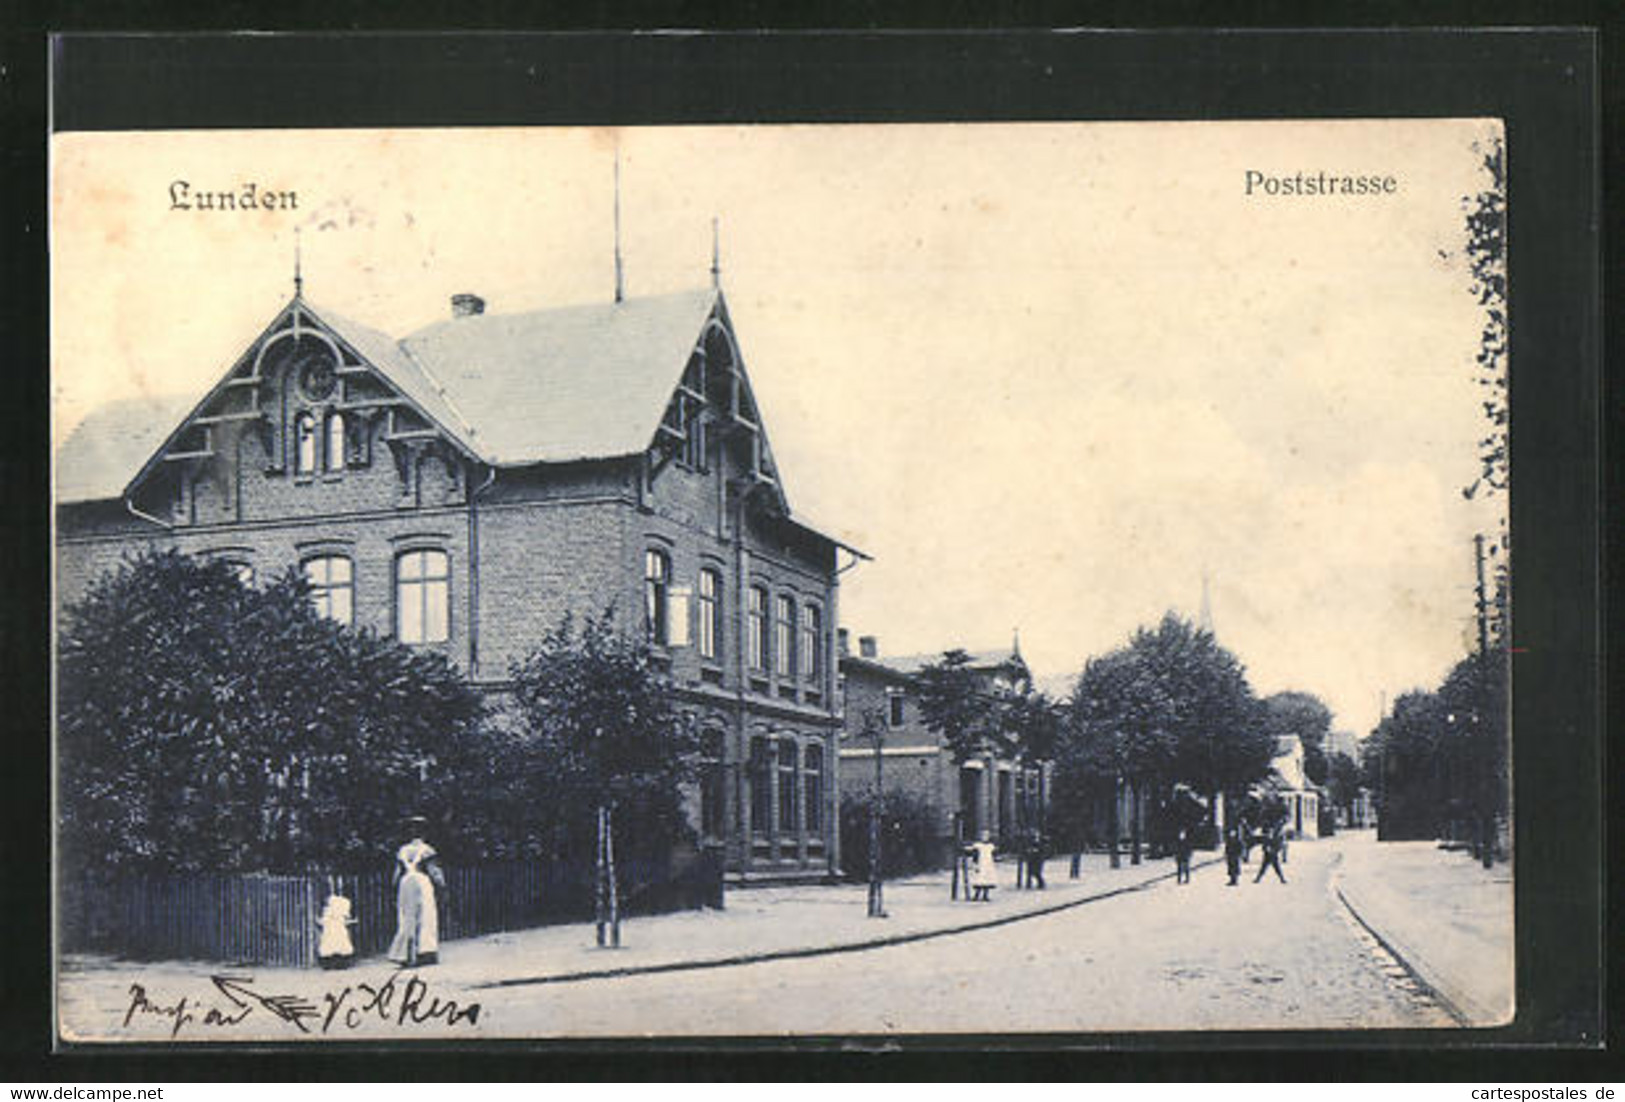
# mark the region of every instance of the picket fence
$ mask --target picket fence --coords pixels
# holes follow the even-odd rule
[[[137,960],[186,959],[235,964],[314,966],[319,933],[317,919],[329,894],[346,895],[352,902],[352,936],[359,957],[385,952],[396,928],[396,889],[389,869],[354,874],[271,875],[267,874],[136,876],[91,872],[59,881],[60,931],[64,952],[104,952]],[[522,861],[446,867],[446,886],[437,898],[442,941],[592,918],[592,869],[561,862]],[[707,851],[671,860],[630,860],[621,865],[618,880],[627,913],[632,915],[722,905],[722,864],[717,853]]]

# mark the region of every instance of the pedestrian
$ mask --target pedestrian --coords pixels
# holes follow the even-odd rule
[[[438,921],[436,888],[445,884],[437,862],[437,852],[421,837],[427,820],[414,816],[408,822],[411,839],[397,851],[395,867],[397,890],[397,931],[389,949],[388,958],[406,967],[433,965],[438,961]]]
[[[1228,878],[1227,886],[1237,886],[1241,865],[1242,845],[1239,827],[1233,824],[1227,827],[1225,834],[1224,848]]]
[[[335,893],[328,896],[318,923],[320,932],[317,951],[319,965],[324,969],[347,969],[354,960],[354,948],[349,928],[356,920],[351,917],[351,900]]]
[[[1261,865],[1253,883],[1259,882],[1267,871],[1273,867],[1281,883],[1286,883],[1280,862],[1280,855],[1284,840],[1284,831],[1278,823],[1263,836]]]
[[[1044,864],[1047,857],[1046,841],[1041,831],[1035,826],[1028,831],[1025,841],[1026,856],[1025,863],[1026,883],[1028,887],[1045,890]]]
[[[1190,883],[1192,853],[1194,848],[1189,829],[1181,826],[1178,831],[1175,842],[1176,874],[1176,883],[1185,884]]]
[[[990,901],[990,893],[997,883],[996,876],[994,849],[987,832],[983,831],[978,840],[969,847],[972,860],[970,883],[972,891],[972,899],[976,901]]]

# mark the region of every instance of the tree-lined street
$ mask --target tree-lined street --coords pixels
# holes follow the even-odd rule
[[[1412,970],[1492,1022],[1511,989],[1511,932],[1500,920],[1511,905],[1510,883],[1461,856],[1424,845],[1405,850],[1402,870],[1389,867],[1391,849],[1361,832],[1291,847],[1286,882],[1252,883],[1256,859],[1237,888],[1226,886],[1222,863],[1198,867],[1188,887],[1173,883],[1168,860],[1113,872],[1098,860],[1086,866],[1083,892],[1121,885],[1131,890],[1034,917],[877,948],[836,951],[843,938],[880,937],[1015,915],[1015,908],[1082,900],[1078,886],[1057,875],[1047,893],[998,890],[993,907],[946,903],[940,875],[894,884],[888,921],[864,921],[862,886],[737,893],[726,912],[676,914],[634,921],[631,949],[616,955],[593,949],[591,927],[556,927],[454,942],[436,967],[400,972],[375,958],[342,975],[175,964],[124,964],[95,958],[71,960],[62,1012],[70,1033],[83,1037],[148,1038],[168,1032],[171,1020],[139,1013],[125,1024],[134,981],[160,1006],[188,996],[199,1019],[220,1000],[208,977],[222,971],[248,974],[259,991],[293,995],[319,1010],[343,986],[395,981],[395,1016],[405,986],[418,977],[427,999],[479,1007],[477,1022],[401,1022],[369,1014],[342,1035],[371,1037],[805,1034],[979,1031],[995,1020],[1006,1032],[1449,1027],[1451,1013],[1416,984]],[[243,1039],[316,1036],[258,1010],[230,1034]],[[817,955],[714,967],[680,966],[796,946],[823,946]],[[1409,956],[1402,966],[1350,912],[1338,889],[1361,906],[1363,920]],[[671,968],[653,973],[558,980],[616,968]],[[179,1037],[196,1040],[217,1034],[192,1022]]]

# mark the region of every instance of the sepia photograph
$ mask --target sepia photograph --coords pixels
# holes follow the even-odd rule
[[[50,138],[55,1028],[63,1044],[234,1044],[1422,1029],[1457,1035],[1509,1025],[1516,1009],[1508,425],[1507,132],[1496,118],[1354,119],[59,132]]]

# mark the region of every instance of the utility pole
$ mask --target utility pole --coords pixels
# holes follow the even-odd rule
[[[883,793],[883,751],[885,724],[871,711],[864,717],[873,741],[875,780],[870,812],[870,869],[867,916],[871,918],[887,918],[884,910],[881,865],[882,854],[880,824]]]
[[[1475,594],[1478,635],[1478,651],[1480,655],[1488,654],[1488,608],[1485,590],[1484,567],[1484,538],[1481,533],[1475,535],[1475,571],[1476,575]]]

